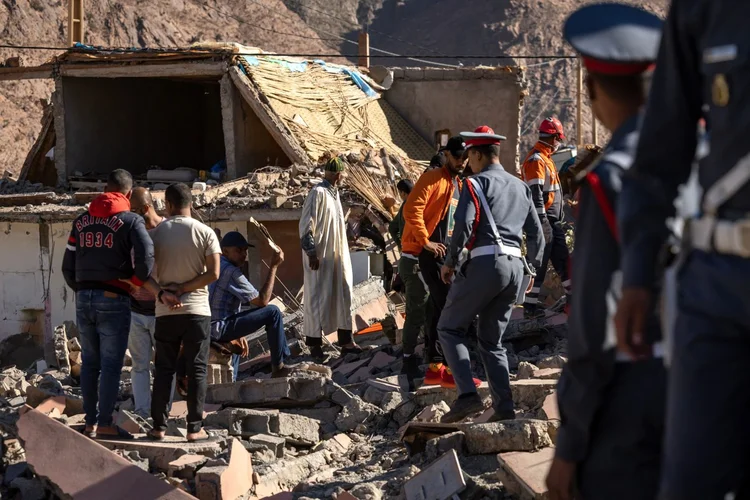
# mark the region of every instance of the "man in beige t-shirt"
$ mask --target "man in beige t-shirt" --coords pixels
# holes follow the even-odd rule
[[[207,385],[206,376],[210,342],[210,327],[211,315],[207,285],[219,278],[221,249],[217,236],[212,229],[191,217],[192,196],[189,187],[182,183],[169,186],[165,193],[166,207],[169,217],[150,232],[154,245],[156,272],[153,277],[164,291],[158,292],[155,311],[156,319],[155,337],[156,349],[155,372],[151,412],[154,423],[151,438],[161,439],[165,436],[172,380],[175,373],[177,360],[182,343],[188,380],[187,395],[187,440],[191,442],[207,439],[208,435],[202,428],[202,419]],[[172,300],[164,300],[165,289],[172,292],[179,298],[180,304],[174,304]]]

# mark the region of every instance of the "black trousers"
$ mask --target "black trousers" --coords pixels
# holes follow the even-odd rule
[[[443,282],[440,275],[440,270],[443,264],[442,260],[436,258],[434,254],[425,250],[419,256],[419,265],[422,278],[429,291],[429,299],[427,311],[427,318],[425,326],[425,336],[426,344],[425,348],[426,356],[426,361],[430,363],[444,363],[443,353],[438,338],[437,327],[440,316],[445,305],[450,285]]]
[[[155,370],[151,411],[155,430],[165,431],[167,427],[168,409],[172,380],[176,370],[181,345],[183,346],[186,374],[188,378],[187,397],[187,433],[200,432],[207,387],[207,365],[210,343],[210,317],[187,314],[157,317],[155,328]]]

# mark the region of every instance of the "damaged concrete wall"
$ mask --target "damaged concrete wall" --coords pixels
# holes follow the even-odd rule
[[[83,174],[94,172],[106,173],[117,168],[124,168],[136,175],[145,173],[148,167],[155,165],[168,169],[187,167],[199,170],[207,169],[225,157],[219,87],[218,83],[180,82],[162,79],[134,78],[69,78],[62,78],[65,109],[66,168],[68,176],[77,171]]]
[[[0,245],[12,258],[0,259],[0,333],[0,340],[18,333],[32,333],[42,345],[45,328],[61,324],[64,320],[75,320],[75,305],[73,292],[66,287],[61,270],[66,243],[70,228],[68,223],[62,223],[45,225],[35,224],[2,222],[0,226]]]
[[[454,136],[463,131],[470,131],[481,125],[490,125],[497,133],[507,137],[507,142],[502,145],[501,163],[511,170],[515,169],[518,162],[518,155],[521,99],[525,84],[519,68],[473,68],[451,69],[431,68],[393,68],[394,82],[390,90],[384,93],[385,99],[427,140],[433,144],[435,131],[449,129]]]

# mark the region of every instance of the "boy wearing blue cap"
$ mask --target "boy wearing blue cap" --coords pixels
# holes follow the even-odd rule
[[[555,457],[547,479],[550,499],[655,499],[659,483],[666,389],[666,372],[663,364],[659,321],[654,309],[649,310],[644,333],[654,345],[653,357],[635,359],[617,349],[614,326],[615,309],[621,290],[620,255],[615,210],[623,175],[631,165],[638,136],[639,113],[646,99],[646,76],[656,57],[662,22],[658,17],[641,9],[621,4],[599,4],[584,7],[573,13],[565,23],[564,37],[582,57],[588,72],[586,83],[595,116],[613,135],[599,159],[577,174],[580,200],[575,233],[576,249],[572,264],[572,280],[577,291],[570,305],[568,340],[568,362],[562,372],[557,391],[561,422],[556,444]]]

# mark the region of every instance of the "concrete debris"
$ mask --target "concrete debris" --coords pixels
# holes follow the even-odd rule
[[[314,445],[319,441],[320,433],[320,425],[318,421],[303,416],[284,413],[278,414],[278,428],[277,433],[286,438],[288,443],[305,446]]]
[[[285,402],[301,404],[321,401],[326,395],[326,382],[324,378],[318,377],[314,378],[281,378],[266,380],[246,380],[231,384],[224,384],[208,386],[206,402],[220,404],[229,403],[256,404],[275,403],[279,404]]]
[[[69,359],[70,353],[68,349],[68,339],[64,324],[55,328],[53,336],[53,343],[55,352],[55,356],[59,370],[65,373],[70,373],[71,368]]]
[[[355,430],[359,424],[365,425],[373,417],[381,413],[380,409],[367,403],[358,397],[354,397],[345,404],[335,421],[336,427],[341,431],[345,432]]]
[[[450,407],[443,401],[441,401],[437,404],[431,405],[423,409],[414,419],[421,422],[431,422],[435,423],[440,422],[440,418],[444,415],[450,411]]]
[[[517,375],[517,379],[529,379],[534,377],[534,373],[540,369],[533,364],[523,361],[518,364]]]
[[[532,410],[539,407],[542,404],[545,397],[556,388],[557,380],[526,379],[528,380],[521,380],[511,381],[511,390],[513,395],[513,399],[517,407]]]
[[[465,434],[461,431],[457,431],[428,440],[426,444],[425,455],[427,460],[431,461],[442,455],[450,450],[454,450],[459,455],[464,454],[465,444]]]
[[[284,455],[286,439],[280,437],[264,434],[256,434],[247,438],[247,442],[257,445],[262,448],[271,451],[276,458],[283,458]]]
[[[537,365],[539,369],[546,369],[550,368],[557,369],[562,369],[567,362],[567,358],[560,355],[555,355],[543,359],[538,362]]]
[[[482,454],[512,451],[533,451],[552,445],[552,441],[549,435],[546,421],[519,419],[500,422],[476,424],[468,424],[460,426],[466,437],[466,446],[468,454]]]
[[[539,369],[534,371],[532,375],[533,378],[542,379],[548,379],[557,380],[560,378],[562,370],[561,368],[545,368],[543,369]]]

